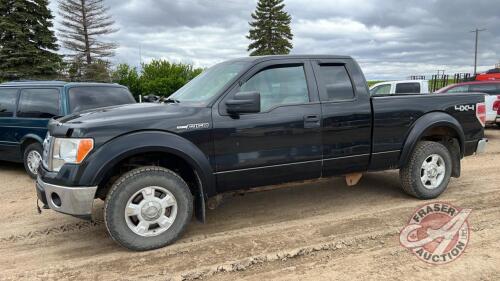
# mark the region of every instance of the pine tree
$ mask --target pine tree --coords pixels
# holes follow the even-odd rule
[[[0,0],[0,79],[33,79],[52,78],[56,76],[62,62],[61,57],[54,51],[58,50],[57,40],[53,32],[50,28],[53,26],[52,21],[53,17],[49,9],[47,0],[34,0],[30,1],[22,0]]]
[[[247,38],[253,41],[248,47],[248,51],[251,51],[251,56],[266,55],[288,54],[293,46],[291,42],[293,35],[290,28],[291,16],[286,12],[284,10],[285,5],[282,0],[259,0],[258,2],[256,11],[251,15],[254,21],[249,23],[251,27]]]
[[[110,57],[114,55],[114,51],[118,46],[117,44],[108,42],[101,41],[99,37],[118,31],[113,26],[115,22],[108,13],[109,8],[104,6],[103,0],[59,0],[59,12],[63,20],[59,23],[63,26],[58,30],[64,47],[73,52],[70,56],[73,57],[73,63],[78,63],[83,62],[87,67],[95,63],[99,63],[104,58]]]

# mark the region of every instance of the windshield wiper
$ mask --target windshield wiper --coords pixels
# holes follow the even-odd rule
[[[166,103],[180,103],[180,101],[176,99],[170,98],[165,99],[163,102]]]

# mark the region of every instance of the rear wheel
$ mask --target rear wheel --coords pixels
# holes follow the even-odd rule
[[[193,214],[193,200],[188,185],[176,173],[164,168],[151,166],[138,168],[128,172],[118,179],[111,188],[107,197],[104,210],[105,224],[112,238],[120,244],[128,249],[140,251],[159,248],[175,242],[184,231]]]
[[[41,164],[42,158],[42,146],[38,143],[37,142],[29,145],[25,148],[23,155],[23,160],[25,169],[27,173],[31,178],[36,179],[37,175],[37,171],[40,164]]]
[[[438,197],[447,188],[451,175],[452,161],[450,153],[446,147],[440,143],[428,141],[423,141],[418,143],[408,162],[400,169],[400,177],[402,188],[406,193],[420,199],[430,199]]]

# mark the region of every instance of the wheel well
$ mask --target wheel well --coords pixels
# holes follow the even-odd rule
[[[460,177],[460,159],[462,158],[462,154],[460,140],[458,133],[453,129],[449,127],[443,126],[438,127],[434,127],[429,129],[424,132],[420,139],[422,142],[422,140],[438,142],[444,145],[450,152],[453,161],[452,174],[453,177]]]
[[[39,141],[33,138],[26,138],[21,144],[20,150],[21,148],[21,153],[24,153],[25,149],[31,144],[35,143],[39,143]]]
[[[143,166],[160,166],[171,170],[178,174],[188,185],[193,196],[197,198],[200,192],[200,185],[195,171],[188,162],[182,158],[175,155],[163,152],[148,152],[134,155],[124,159],[115,165],[105,176],[98,185],[96,197],[103,200],[105,199],[110,188],[115,181],[123,174],[133,169]]]

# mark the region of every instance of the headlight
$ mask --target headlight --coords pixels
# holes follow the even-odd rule
[[[81,163],[94,147],[93,139],[85,139],[63,138],[55,138],[53,144],[51,164],[53,171],[59,171],[62,166],[66,163],[72,163],[77,164]]]

